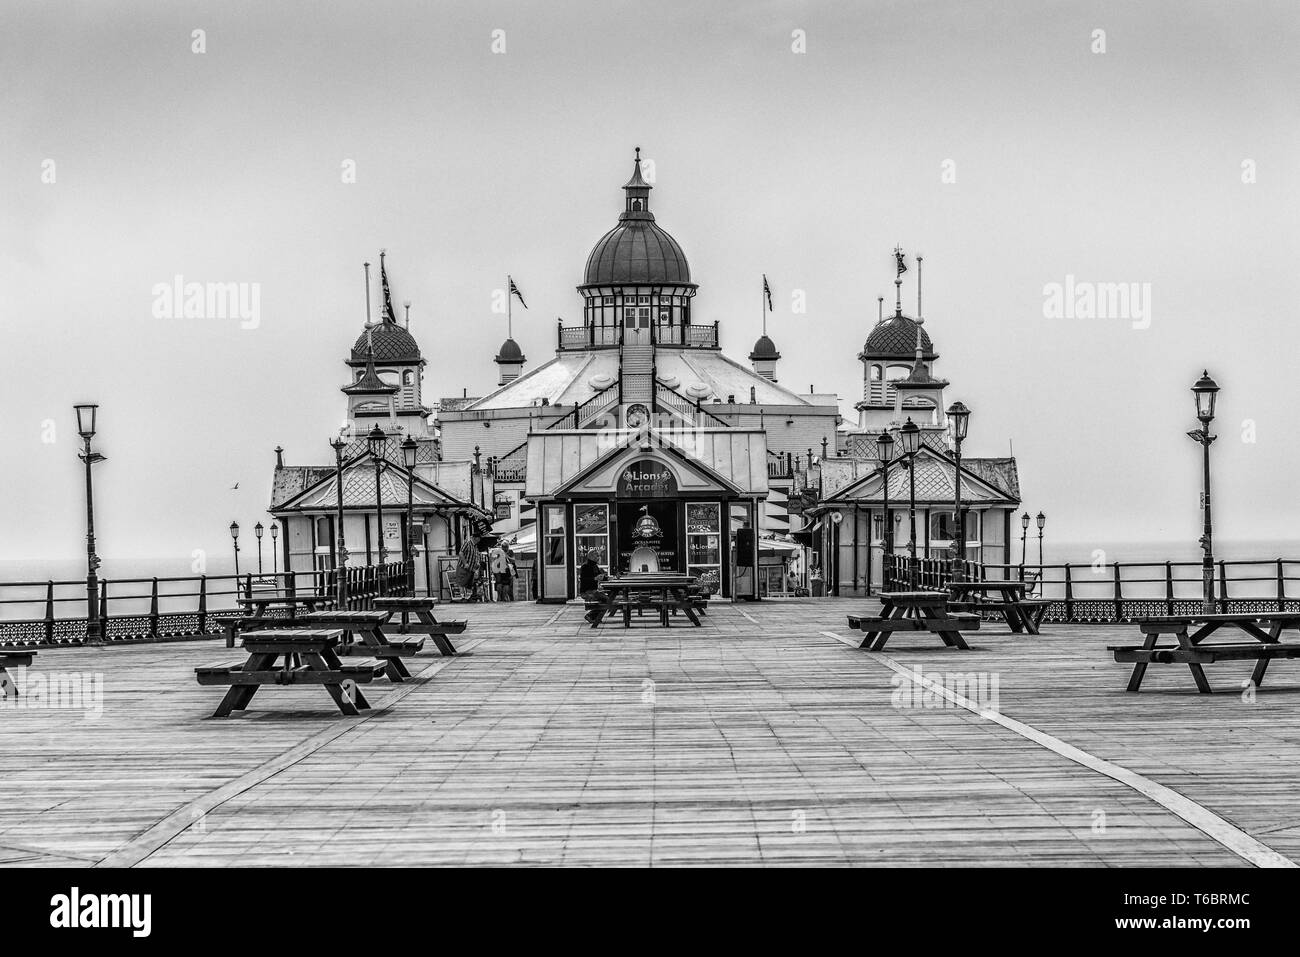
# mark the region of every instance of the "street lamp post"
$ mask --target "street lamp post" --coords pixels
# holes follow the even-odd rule
[[[240,585],[239,552],[238,538],[239,534],[239,525],[233,520],[229,527],[233,543],[235,567],[235,591],[237,600],[239,595]]]
[[[415,477],[414,470],[417,458],[418,446],[414,439],[408,435],[401,445],[403,463],[408,473],[408,486],[407,507],[405,519],[405,552],[404,559],[407,565],[407,595],[414,595],[415,588],[413,533],[413,492]]]
[[[963,576],[965,553],[965,534],[961,495],[961,446],[968,433],[970,411],[962,402],[958,401],[952,404],[947,411],[948,428],[953,442],[955,467],[954,478],[955,495],[954,504],[954,515],[955,523],[953,544],[955,556],[952,576],[954,581],[960,581]]]
[[[1201,540],[1203,552],[1203,612],[1208,614],[1216,612],[1214,581],[1209,447],[1217,437],[1210,434],[1209,427],[1214,417],[1218,386],[1206,370],[1192,388],[1195,397],[1197,416],[1202,428],[1186,433],[1203,446],[1203,534]]]
[[[92,467],[96,462],[104,461],[105,457],[91,450],[91,440],[96,432],[97,404],[75,404],[79,434],[83,440],[84,448],[78,456],[85,464],[86,501],[87,505],[87,627],[86,640],[88,644],[100,644],[103,634],[98,606],[99,584],[97,570],[101,562],[96,553],[94,525]]]
[[[377,424],[367,435],[368,448],[374,464],[378,534],[378,564],[382,566],[385,562],[386,553],[383,521],[381,480],[382,458],[387,436]]]
[[[1042,546],[1043,532],[1046,521],[1046,516],[1041,510],[1036,517],[1036,523],[1038,531],[1038,562],[1040,578],[1041,578],[1043,562],[1043,544]]]
[[[277,546],[278,540],[278,521],[274,521],[270,528],[270,532],[272,540],[273,566],[273,578],[278,581],[278,550]]]
[[[1022,526],[1022,559],[1021,563],[1023,575],[1023,567],[1027,562],[1026,544],[1027,536],[1027,530],[1030,524],[1031,519],[1027,511],[1022,514],[1020,521]]]
[[[339,609],[346,609],[346,571],[348,552],[345,545],[344,524],[342,455],[347,443],[340,435],[330,440],[330,446],[335,451],[336,465],[336,517],[337,533],[336,579],[337,605]]]
[[[262,554],[262,541],[264,533],[264,527],[260,521],[255,526],[254,530],[257,541],[258,555],[258,577],[261,578],[263,573]]]
[[[917,542],[915,478],[915,457],[920,447],[920,429],[909,416],[900,430],[902,454],[908,458],[909,466],[909,523],[910,529],[909,548],[912,570],[909,580],[913,588],[916,583]]]
[[[894,528],[890,519],[888,467],[891,461],[895,441],[888,431],[883,431],[877,439],[877,451],[882,471],[882,496],[884,517],[882,551],[882,584],[887,584],[885,572],[893,573],[893,536]]]

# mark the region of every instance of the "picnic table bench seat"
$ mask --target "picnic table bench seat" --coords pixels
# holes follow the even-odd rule
[[[1142,645],[1107,645],[1116,662],[1133,663],[1133,668],[1126,691],[1139,692],[1148,664],[1180,663],[1187,665],[1200,693],[1213,693],[1202,666],[1220,661],[1256,660],[1250,681],[1257,687],[1261,686],[1271,660],[1300,658],[1300,644],[1282,644],[1279,639],[1284,630],[1300,630],[1300,613],[1288,612],[1260,613],[1211,613],[1138,618],[1135,622],[1144,638]],[[1208,643],[1207,638],[1226,627],[1234,627],[1253,641]],[[1172,636],[1178,644],[1159,646],[1161,636]]]
[[[343,714],[355,715],[370,705],[358,686],[372,681],[387,672],[393,661],[376,658],[355,659],[344,665],[336,653],[342,631],[335,629],[268,629],[245,632],[242,643],[249,656],[245,661],[221,661],[195,668],[196,681],[202,686],[220,685],[229,687],[213,717],[226,717],[233,711],[246,709],[256,692],[264,685],[323,685]],[[281,657],[284,664],[276,666]]]
[[[8,697],[11,683],[7,669],[11,667],[29,667],[38,652],[25,650],[6,650],[0,652],[0,699]],[[13,693],[18,694],[17,688]]]
[[[282,684],[327,684],[342,679],[350,679],[359,683],[368,683],[384,675],[387,666],[385,662],[377,658],[351,659],[326,673],[302,665],[286,668],[271,668],[255,671],[245,670],[246,662],[242,660],[218,662],[194,668],[199,685]]]

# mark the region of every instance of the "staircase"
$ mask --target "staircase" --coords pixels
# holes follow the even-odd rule
[[[625,342],[621,348],[620,355],[622,378],[622,402],[626,405],[637,403],[644,404],[649,410],[654,408],[654,345],[650,343],[637,343]]]

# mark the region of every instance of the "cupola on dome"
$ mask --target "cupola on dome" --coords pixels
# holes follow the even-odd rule
[[[598,241],[588,258],[584,282],[589,285],[614,285],[628,283],[690,283],[689,267],[685,256],[676,240],[658,225],[649,209],[649,192],[653,187],[643,179],[638,146],[633,176],[623,188],[626,194],[625,207],[618,224]]]

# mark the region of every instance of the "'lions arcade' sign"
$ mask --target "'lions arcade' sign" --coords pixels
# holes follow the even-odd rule
[[[621,474],[617,484],[616,493],[618,497],[635,498],[659,498],[677,494],[677,483],[671,470],[663,463],[652,460],[639,460],[628,466]]]

